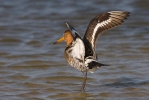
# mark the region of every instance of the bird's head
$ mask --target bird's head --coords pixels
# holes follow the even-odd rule
[[[72,43],[73,39],[73,37],[70,31],[71,30],[66,30],[61,38],[59,39],[55,42],[52,44],[56,44],[59,43],[63,41],[66,41],[66,45],[68,46]]]

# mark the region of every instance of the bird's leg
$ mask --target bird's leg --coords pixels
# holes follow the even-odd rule
[[[82,84],[81,91],[84,92],[84,89],[86,84],[87,74],[87,70],[84,72],[82,72],[84,76],[84,80]]]

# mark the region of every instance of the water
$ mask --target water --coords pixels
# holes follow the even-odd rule
[[[149,98],[149,60],[149,16],[149,0],[125,0],[119,2],[118,0],[94,0],[90,1],[82,0],[84,1],[76,0],[72,1],[56,0],[51,1],[49,0],[12,0],[1,0],[0,7],[0,100],[71,100],[148,100]],[[56,45],[52,45],[55,40],[61,37],[64,31],[67,29],[64,22],[68,22],[75,27],[78,32],[83,36],[89,22],[94,16],[103,12],[111,11],[112,10],[123,10],[130,11],[131,15],[122,26],[118,27],[106,32],[100,36],[97,45],[97,53],[99,61],[100,62],[111,65],[99,69],[93,74],[88,74],[88,78],[85,93],[81,93],[79,90],[83,80],[83,76],[81,72],[69,66],[65,61],[63,54],[65,43],[61,43]]]

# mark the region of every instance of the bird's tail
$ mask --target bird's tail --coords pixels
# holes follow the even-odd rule
[[[102,66],[109,66],[109,65],[96,62],[93,61],[89,63],[88,66],[89,69],[87,70],[91,73],[92,73],[96,70],[98,70],[96,69]]]
[[[98,65],[99,67],[104,66],[110,66],[107,64],[98,63]]]
[[[88,71],[92,73],[98,68],[102,66],[108,66],[110,65],[100,63],[95,60],[92,56],[87,57],[85,60],[85,64],[87,68],[88,66]]]

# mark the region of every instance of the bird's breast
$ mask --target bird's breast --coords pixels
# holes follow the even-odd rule
[[[84,62],[85,49],[83,41],[80,39],[75,39],[77,40],[73,42],[70,46],[66,47],[64,54],[66,61],[73,67],[81,71],[87,70],[86,69]]]

